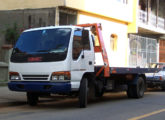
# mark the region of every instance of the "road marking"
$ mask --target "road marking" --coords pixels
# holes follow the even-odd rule
[[[140,119],[148,117],[162,112],[165,112],[165,109],[160,109],[162,110],[158,110],[147,114],[145,114],[141,116],[135,117],[127,120],[140,120]]]

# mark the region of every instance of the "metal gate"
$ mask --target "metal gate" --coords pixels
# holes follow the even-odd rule
[[[140,67],[148,67],[150,63],[157,62],[157,40],[152,38],[144,37],[136,35],[130,34],[130,52],[129,61],[129,65],[133,67],[139,66]]]

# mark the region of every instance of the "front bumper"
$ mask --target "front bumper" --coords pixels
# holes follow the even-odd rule
[[[70,82],[57,82],[55,83],[51,82],[53,83],[49,82],[9,82],[8,84],[8,88],[13,91],[31,92],[40,92],[49,93],[62,94],[66,94],[71,92],[71,86]]]

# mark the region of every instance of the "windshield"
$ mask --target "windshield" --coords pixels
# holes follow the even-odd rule
[[[23,32],[19,39],[18,40],[13,50],[12,56],[11,57],[11,61],[14,62],[41,62],[56,61],[60,61],[65,59],[67,54],[68,47],[71,33],[71,29],[67,28],[55,28],[53,29],[47,29],[32,31],[27,32]],[[34,59],[36,58],[41,58],[39,59]]]

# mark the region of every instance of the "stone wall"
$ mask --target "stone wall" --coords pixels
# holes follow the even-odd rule
[[[8,75],[9,61],[10,56],[12,51],[12,47],[9,45],[4,46],[2,48],[2,52],[4,56],[3,59],[4,62],[0,62],[0,85],[6,83],[7,83],[8,79]]]
[[[0,84],[5,83],[8,81],[8,64],[4,62],[0,62]]]
[[[2,47],[5,43],[6,45],[5,34],[5,33],[8,28],[12,28],[15,23],[18,29],[18,33],[20,34],[23,30],[30,28],[32,28],[44,26],[48,26],[55,25],[55,18],[56,8],[46,8],[44,9],[30,9],[20,10],[4,11],[0,11],[0,44],[0,61],[3,61],[4,56],[3,54]]]

